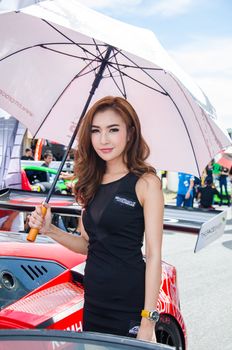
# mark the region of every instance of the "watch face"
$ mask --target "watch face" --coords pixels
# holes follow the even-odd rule
[[[157,322],[159,319],[159,312],[158,311],[154,311],[150,314],[150,317],[153,321]]]

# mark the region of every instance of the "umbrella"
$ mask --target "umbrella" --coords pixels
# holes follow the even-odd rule
[[[232,155],[229,155],[231,154],[224,152],[222,152],[216,157],[215,158],[216,163],[220,164],[221,166],[226,168],[230,170],[232,166]]]
[[[230,144],[229,139],[215,122],[215,111],[205,95],[182,70],[178,68],[167,54],[151,31],[135,27],[103,15],[85,7],[74,0],[56,0],[41,2],[16,12],[8,12],[0,15],[0,107],[16,117],[30,130],[34,137],[52,139],[66,145],[74,141],[78,123],[90,105],[98,99],[106,95],[122,96],[128,99],[136,109],[140,118],[143,134],[151,149],[150,162],[158,169],[187,172],[199,176],[208,162],[221,150]]]
[[[226,149],[225,150],[223,153],[223,156],[227,159],[231,161],[232,161],[232,146],[231,146]]]

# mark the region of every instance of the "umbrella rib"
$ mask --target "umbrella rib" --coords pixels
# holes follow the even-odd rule
[[[121,72],[120,74],[123,90],[124,91],[122,91],[114,77],[110,69],[108,63],[106,67],[109,73],[109,75],[120,92],[124,98],[126,98],[126,94],[125,87],[123,80],[121,76]],[[102,54],[99,49],[98,45],[95,40],[94,38],[93,41],[95,44],[96,49],[101,57],[103,58]],[[117,53],[114,53],[110,58],[110,59],[115,58],[116,64],[117,62],[116,58],[117,54]],[[113,50],[114,52],[114,49]]]
[[[97,70],[101,65],[101,60],[100,63],[98,66],[94,67],[90,70],[82,74],[81,72],[83,72],[86,68],[86,67],[91,65],[93,63],[90,63],[75,76],[72,80],[73,81],[77,78],[83,77],[84,76],[92,72]]]
[[[122,65],[117,62],[116,63],[116,67],[113,62],[108,62],[108,66],[109,65],[113,68],[122,76],[124,75],[140,84],[157,92],[164,95],[168,95],[168,94],[162,86],[149,74],[144,70],[146,69],[155,70],[159,70],[164,72],[164,70],[159,68],[158,69],[146,68],[141,67],[136,64],[130,59],[125,55],[121,52],[123,51],[117,49],[117,55],[118,54],[120,53],[123,57],[127,59],[134,64],[134,66],[124,65]],[[134,78],[126,73],[121,71],[120,66],[122,66],[125,68],[134,68],[139,69],[142,71],[158,85],[164,92],[161,91],[140,81]],[[116,53],[113,55],[116,56]],[[116,51],[116,48],[114,48],[115,49]]]
[[[119,72],[119,73],[122,86],[124,93],[120,91],[122,90],[120,89],[118,84],[117,84],[115,80],[115,83],[119,90],[122,94],[125,97],[123,98],[127,98],[126,90],[125,88],[125,84],[123,79],[123,75],[122,74],[120,69]],[[114,59],[115,58],[116,65],[119,69],[119,65],[117,59],[117,54],[115,54],[115,55]],[[110,70],[108,66],[109,72]],[[118,52],[119,54],[119,51]],[[113,75],[112,76],[113,78]]]
[[[51,42],[43,43],[43,45],[51,45],[49,46],[56,45],[75,45],[73,46],[79,45],[82,47],[81,45],[88,46],[95,46],[95,44],[91,43],[82,42],[77,44],[76,42],[72,41],[70,42]],[[101,46],[105,48],[109,46],[106,44],[98,44],[99,48]]]
[[[188,103],[195,117],[197,123],[201,132],[203,138],[210,157],[213,158],[213,154],[211,153],[209,145],[207,143],[204,133],[194,110],[186,94],[183,89],[173,75],[170,75],[172,78],[176,83],[182,92]],[[221,148],[223,147],[221,143],[217,137],[213,129],[209,123],[208,122],[206,117],[206,120],[211,131],[214,136],[216,142],[219,148]],[[189,133],[188,134],[192,148],[195,160],[199,175],[199,177],[201,176],[197,160],[193,146],[191,140]],[[198,107],[202,110],[200,111],[205,114],[201,106]],[[184,121],[183,121],[186,128],[187,130],[187,126],[186,126]]]
[[[94,60],[92,62],[97,59],[98,59],[99,56],[98,55],[94,55],[93,53],[82,46],[81,45],[91,45],[96,47],[96,44],[93,38],[93,44],[84,44],[84,43],[80,45],[80,44],[77,43],[63,33],[53,25],[49,22],[43,19],[44,23],[45,23],[52,28],[57,32],[63,37],[67,39],[70,43],[72,43],[78,47],[86,53],[87,53],[94,57]],[[100,44],[102,46],[108,47],[108,45]],[[100,51],[101,58],[102,57],[103,57],[101,53]],[[108,58],[111,59],[112,57]]]
[[[29,46],[22,49],[16,51],[0,59],[0,62],[18,53],[22,52],[26,50],[40,46],[42,45],[38,44],[37,45]]]
[[[47,44],[38,44],[26,47],[18,50],[0,59],[0,62],[6,59],[19,53],[30,49],[39,47],[51,51],[64,55],[71,57],[72,57],[85,60],[91,60],[93,61],[99,58],[98,57],[93,54],[91,55],[95,58],[92,59],[87,57],[83,57],[70,54],[65,53],[45,46],[46,45],[52,45],[49,43],[50,44],[45,43]],[[89,52],[89,51],[83,48],[77,44],[74,45],[78,46],[82,51],[90,53]],[[54,45],[59,44],[64,44],[64,43],[54,43]],[[71,44],[69,43],[65,43],[65,46],[66,45]]]
[[[112,57],[116,56],[116,55],[120,54],[129,61],[133,64],[133,65],[118,63],[119,68],[120,67],[131,68],[144,70],[144,69],[152,71],[165,71],[161,68],[159,68],[145,67],[139,66],[132,60],[125,55],[122,50],[115,47],[114,46],[114,50],[117,50],[117,54],[116,52]],[[150,77],[153,79],[155,78]],[[147,72],[146,74],[148,74]]]
[[[200,172],[199,167],[196,156],[195,149],[194,149],[192,141],[187,126],[183,117],[180,110],[174,100],[166,90],[154,79],[143,69],[141,70],[146,74],[160,86],[164,91],[164,93],[160,92],[160,93],[165,95],[168,96],[174,105],[177,111],[181,118],[185,128],[191,147],[192,151],[194,156],[195,162],[199,176],[200,176]],[[122,53],[121,54],[128,59],[139,68],[135,63]],[[134,78],[127,76],[130,78],[134,80]],[[158,90],[154,89],[155,91],[159,92]],[[164,69],[163,72],[165,72]],[[125,74],[124,72],[123,74]]]
[[[128,60],[134,65],[133,68],[141,69],[144,73],[156,83],[162,90],[166,92],[166,94],[167,94],[166,90],[162,87],[160,83],[149,74],[148,73],[146,70],[150,70],[154,71],[153,70],[157,71],[157,70],[165,72],[162,68],[157,68],[157,69],[155,68],[141,67],[128,57],[121,51],[120,50],[121,55]]]
[[[125,89],[125,85],[122,78],[121,79],[121,74],[120,72],[120,76],[122,84],[123,89],[121,89],[119,85],[115,79],[108,65],[107,64],[107,69],[109,73],[109,77],[111,78],[115,85],[118,89],[123,97],[126,99],[127,97]]]
[[[174,105],[176,109],[179,114],[184,125],[184,127],[188,136],[188,137],[191,147],[195,161],[195,162],[199,176],[199,177],[201,176],[199,166],[198,164],[196,155],[194,147],[191,139],[190,134],[185,121],[181,112],[180,111],[180,110],[174,100],[170,95],[169,93],[168,96]]]
[[[174,105],[181,118],[182,121],[185,129],[188,136],[189,142],[190,143],[193,154],[195,161],[195,162],[199,176],[200,178],[201,176],[199,166],[197,159],[196,153],[194,147],[193,142],[192,142],[190,134],[185,121],[183,116],[179,108],[174,100],[169,93],[168,95],[170,99]],[[189,103],[188,99],[187,98],[184,93],[184,95],[188,102]],[[195,116],[195,113],[194,114]]]
[[[37,129],[33,136],[33,138],[35,138],[43,125],[47,119],[49,115],[61,97],[72,83],[73,81],[79,77],[83,76],[90,73],[91,72],[97,69],[98,67],[92,69],[86,73],[85,74],[81,74],[87,67],[91,65],[91,63],[90,63],[82,69],[79,73],[75,75],[72,79],[66,86],[62,91],[53,104],[43,120]]]
[[[211,153],[209,144],[207,142],[203,131],[195,112],[186,94],[183,89],[173,75],[169,74],[178,86],[181,91],[186,99],[195,117],[195,119],[198,125],[201,132],[201,134],[205,142],[206,147],[208,151],[210,157],[213,158],[213,154]],[[208,124],[210,128],[212,133],[214,136],[216,142],[219,148],[221,148],[223,147],[221,143],[218,139],[214,131],[211,126],[211,125]],[[199,106],[199,108],[201,108],[202,113],[206,114],[205,113],[202,108],[202,107]],[[206,120],[207,122],[207,117]]]
[[[98,57],[101,57],[101,60],[103,60],[103,57],[99,49],[98,50],[99,54]],[[96,71],[99,66],[98,67],[94,67],[96,68],[93,67],[94,68],[92,69]],[[95,46],[96,49],[96,45],[91,43],[92,46]],[[106,51],[107,50],[103,51],[106,52]],[[92,64],[94,62],[93,60]],[[105,45],[104,46],[105,48]]]
[[[164,92],[157,89],[149,85],[144,83],[133,77],[124,72],[123,72],[118,68],[114,66],[114,65],[110,63],[112,62],[110,62],[107,64],[113,67],[111,68],[113,68],[123,75],[124,76],[128,77],[129,78],[137,83],[138,83],[146,87],[159,93],[163,95],[168,96],[168,94],[165,90]],[[154,80],[156,83],[155,79],[151,79]],[[158,84],[159,86],[161,85],[159,84]]]
[[[82,57],[80,56],[75,55],[66,53],[61,51],[57,50],[47,47],[46,47],[43,45],[39,45],[42,47],[43,47],[43,48],[56,53],[69,57],[71,57],[79,59],[86,61],[87,61],[87,60],[92,62],[96,61],[101,62],[101,60],[98,61],[98,57],[96,55],[95,58],[89,58],[86,56],[84,57],[83,55]]]
[[[84,48],[79,44],[74,41],[59,30],[53,25],[49,22],[43,19],[43,20],[46,24],[52,28],[62,36],[67,39],[67,40],[80,48],[85,52],[86,52],[92,56],[96,58],[98,57],[96,56],[90,51]]]
[[[97,56],[93,56],[96,57],[91,59],[92,58],[78,56],[61,52],[57,50],[49,48],[45,46],[43,45],[45,44],[36,44],[38,45],[29,46],[22,49],[16,51],[0,59],[0,62],[4,60],[21,52],[31,49],[39,47],[50,51],[70,57],[81,59],[86,61],[87,60],[92,61],[92,62],[98,58]]]
[[[127,64],[118,63],[119,68],[120,67],[127,68],[139,69],[143,70],[158,71],[165,71],[161,68],[154,68],[143,66],[145,67],[140,66],[136,66]]]
[[[181,118],[185,128],[191,147],[192,151],[194,156],[195,162],[199,176],[200,176],[200,172],[195,151],[187,126],[183,117],[180,110],[174,100],[166,90],[152,77],[142,68],[142,69],[130,59],[125,55],[121,52],[122,55],[130,61],[139,69],[140,69],[146,74],[160,86],[164,91],[165,92],[161,92],[156,89],[154,89],[156,91],[169,97],[176,109]],[[127,77],[138,82],[139,83],[148,87],[147,85],[138,81],[134,78],[131,77],[124,72],[123,73],[123,74],[129,76]],[[117,69],[116,67],[113,68]],[[153,89],[151,86],[150,88]],[[111,63],[112,62],[108,63],[111,64]],[[163,70],[162,70],[163,72],[165,71]]]

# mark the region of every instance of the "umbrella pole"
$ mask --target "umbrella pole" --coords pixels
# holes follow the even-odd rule
[[[69,152],[74,142],[78,132],[82,120],[86,113],[90,103],[96,90],[97,89],[102,78],[103,74],[108,62],[111,52],[114,48],[112,46],[108,46],[105,56],[102,60],[100,67],[92,84],[92,87],[90,91],[89,95],[82,112],[74,132],[71,138],[66,150],[59,167],[58,170],[51,187],[48,193],[44,202],[48,203],[50,199],[55,188],[56,184],[64,165],[67,158]],[[39,228],[32,228],[34,229],[30,229],[30,231],[28,235],[27,236],[27,240],[32,242],[35,241],[36,237],[39,232]],[[46,214],[46,209],[43,205],[42,208],[42,212],[43,218]]]

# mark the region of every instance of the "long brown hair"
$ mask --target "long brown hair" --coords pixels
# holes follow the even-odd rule
[[[86,114],[82,121],[78,135],[78,149],[75,156],[75,169],[74,167],[75,176],[78,180],[75,186],[75,193],[77,201],[86,206],[94,195],[99,185],[102,182],[103,176],[106,170],[106,162],[99,157],[92,146],[91,139],[91,127],[95,114],[100,111],[113,110],[119,114],[126,124],[129,140],[124,151],[124,161],[129,171],[139,176],[145,173],[156,173],[155,169],[147,163],[145,161],[150,153],[149,147],[141,135],[141,126],[136,112],[130,103],[126,99],[119,97],[106,96],[95,103]]]

